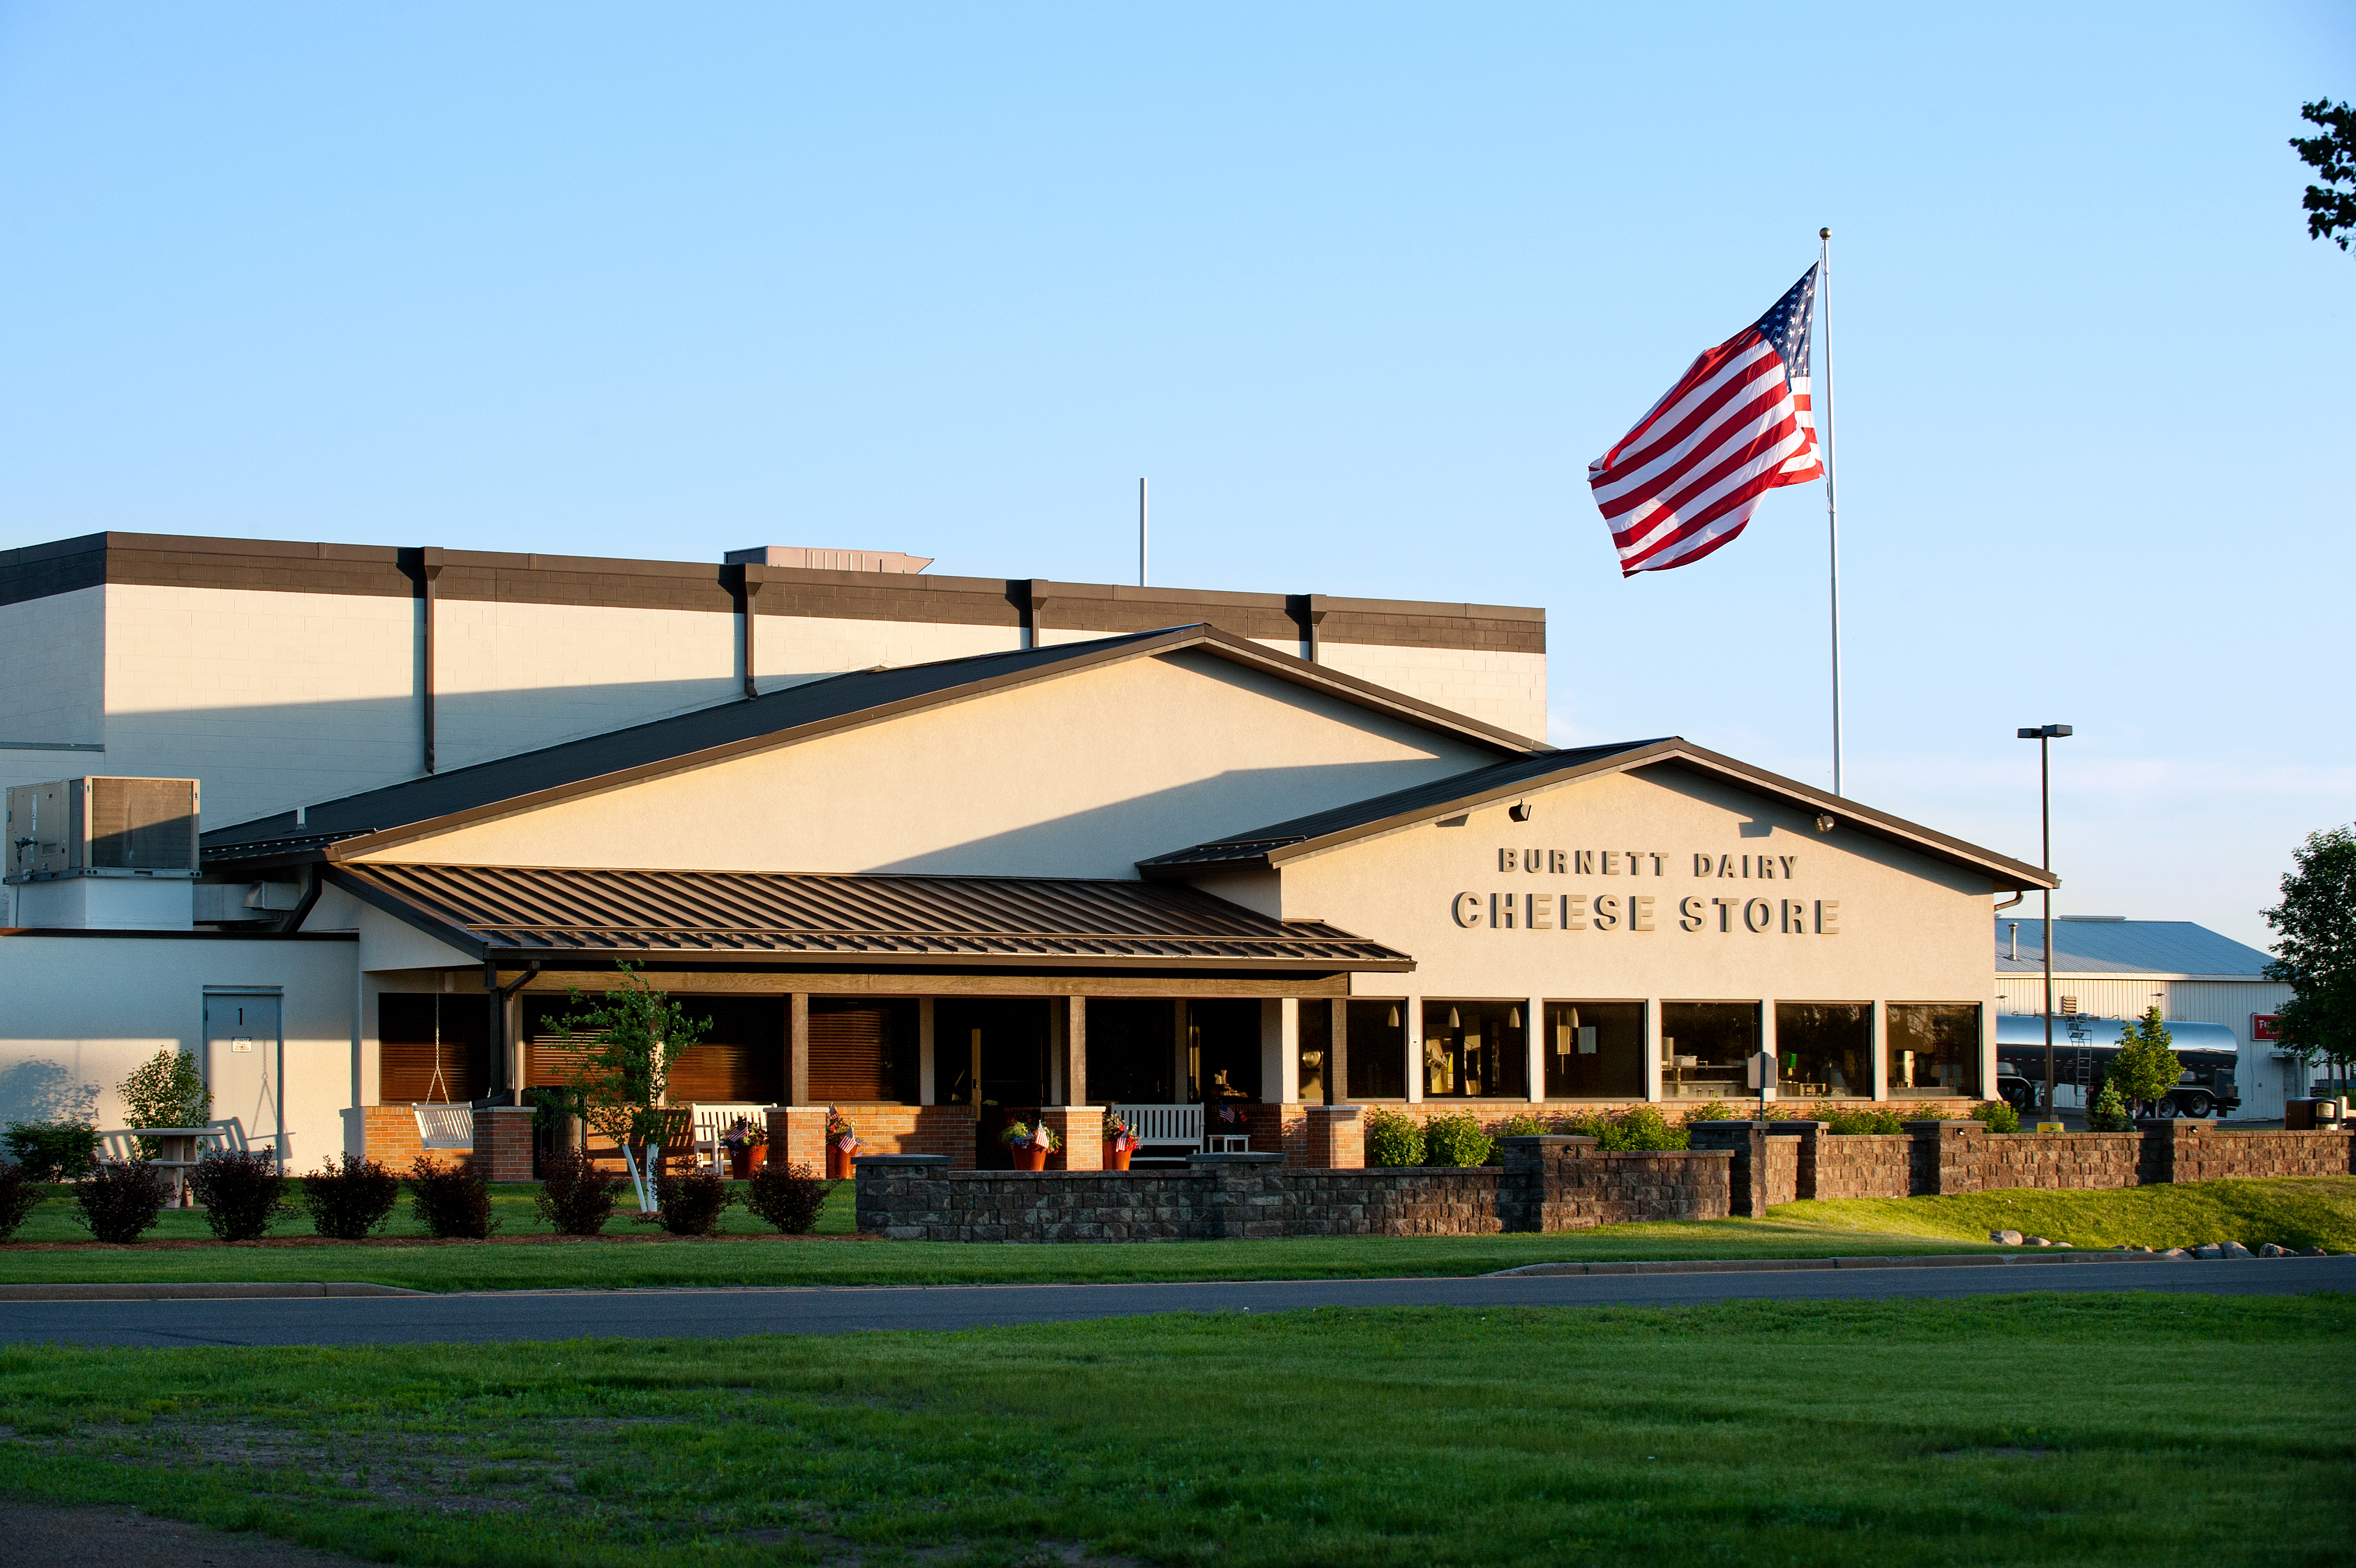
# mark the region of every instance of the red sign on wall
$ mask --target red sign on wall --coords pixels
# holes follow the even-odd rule
[[[2253,1039],[2261,1042],[2273,1042],[2281,1040],[2278,1015],[2252,1015]]]

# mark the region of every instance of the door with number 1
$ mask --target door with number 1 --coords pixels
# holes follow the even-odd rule
[[[283,1045],[280,1030],[281,996],[270,993],[209,991],[205,996],[206,1054],[203,1063],[214,1122],[235,1122],[252,1150],[275,1153],[283,1163],[287,1158],[282,1096]]]

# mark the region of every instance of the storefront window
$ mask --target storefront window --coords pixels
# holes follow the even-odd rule
[[[1351,1000],[1347,1007],[1347,1098],[1353,1101],[1403,1099],[1406,1091],[1405,1060],[1407,1032],[1404,1015],[1407,1004],[1399,1001]]]
[[[1176,1004],[1167,1000],[1089,998],[1086,1004],[1086,1090],[1091,1103],[1172,1103],[1177,1099],[1173,1074],[1176,1045]]]
[[[1891,1004],[1888,1009],[1889,1090],[1893,1094],[1965,1095],[1976,1098],[1981,1092],[1981,1008],[1976,1004]]]
[[[1423,1043],[1420,1063],[1425,1098],[1526,1099],[1527,1090],[1527,1050],[1523,1003],[1428,1000],[1423,1004]]]
[[[1779,1098],[1871,1097],[1871,1005],[1863,1004],[1778,1003],[1775,1011]]]
[[[1640,1003],[1550,1003],[1547,1004],[1547,1029],[1543,1042],[1546,1096],[1550,1099],[1644,1099],[1644,1004]]]
[[[1753,1092],[1748,1087],[1748,1059],[1760,1049],[1760,1006],[1754,1003],[1667,1003],[1662,1006],[1663,1093],[1665,1099],[1736,1100]]]

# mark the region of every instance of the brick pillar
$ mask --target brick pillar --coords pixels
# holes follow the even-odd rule
[[[1037,1119],[1056,1134],[1061,1149],[1048,1157],[1048,1168],[1074,1171],[1097,1171],[1104,1169],[1103,1148],[1104,1107],[1072,1105],[1042,1107]]]
[[[767,1108],[768,1164],[801,1165],[823,1177],[826,1166],[824,1133],[828,1107],[791,1105]]]
[[[1912,1140],[1910,1196],[1956,1195],[1982,1191],[1985,1176],[1985,1134],[1980,1122],[1968,1120],[1926,1120],[1903,1122],[1902,1128]]]
[[[525,1182],[533,1179],[532,1136],[533,1108],[511,1105],[477,1105],[473,1109],[474,1153],[478,1168],[490,1182]]]
[[[1750,1120],[1688,1122],[1691,1149],[1725,1151],[1732,1154],[1730,1198],[1731,1214],[1763,1219],[1770,1202],[1765,1143],[1770,1123]]]
[[[1337,1169],[1362,1169],[1365,1165],[1363,1108],[1352,1104],[1306,1106],[1307,1159],[1311,1168]]]

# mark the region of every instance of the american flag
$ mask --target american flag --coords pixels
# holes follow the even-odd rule
[[[1823,476],[1811,410],[1810,332],[1819,268],[1814,266],[1758,321],[1697,358],[1676,385],[1609,452],[1590,465],[1590,487],[1617,546],[1624,576],[1696,562],[1740,535],[1767,489],[1812,481]]]

